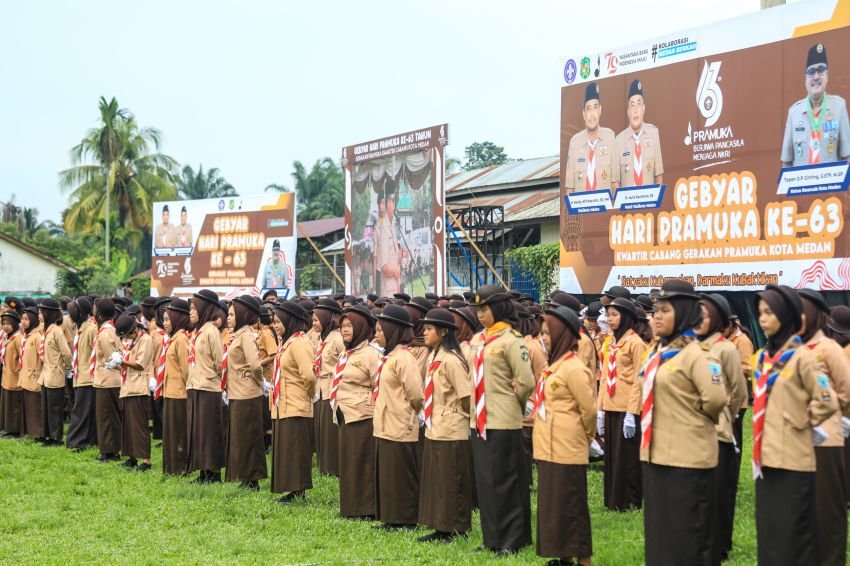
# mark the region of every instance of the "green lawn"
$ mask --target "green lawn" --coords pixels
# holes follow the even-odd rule
[[[143,474],[95,461],[96,450],[74,453],[59,447],[45,448],[30,441],[0,440],[0,491],[3,500],[0,515],[0,560],[3,564],[108,562],[159,563],[163,561],[201,563],[295,563],[359,564],[371,562],[438,563],[484,563],[495,559],[487,552],[476,551],[482,540],[477,514],[473,517],[473,530],[469,539],[445,545],[415,543],[415,537],[427,532],[423,527],[417,533],[382,533],[371,528],[371,524],[346,521],[339,517],[337,479],[314,475],[314,486],[306,501],[285,507],[275,503],[264,480],[261,493],[245,493],[232,484],[209,486],[191,485],[187,478],[164,478],[160,472],[160,449],[154,449],[154,471]],[[595,564],[632,565],[643,563],[642,519],[640,512],[613,513],[602,510],[602,464],[592,465],[589,480]],[[748,461],[743,462],[735,531],[735,548],[728,564],[756,564],[753,490]],[[517,556],[498,560],[503,564],[542,563],[531,546]],[[745,433],[745,455],[749,447],[749,425]],[[532,504],[536,509],[536,491],[532,491]]]

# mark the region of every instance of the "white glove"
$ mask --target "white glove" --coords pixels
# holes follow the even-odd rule
[[[589,456],[592,458],[596,458],[604,456],[604,451],[596,439],[593,439],[590,444],[589,449]]]
[[[845,439],[846,438],[850,437],[850,419],[847,418],[842,416],[841,422],[842,422],[843,435]]]
[[[108,362],[106,362],[105,367],[108,369],[114,369],[120,366],[123,359],[122,353],[118,352],[113,352],[110,357]]]
[[[636,433],[635,419],[634,415],[630,413],[626,413],[623,424],[623,434],[626,439],[630,439],[634,437]]]
[[[817,426],[812,429],[813,442],[815,446],[819,446],[828,439],[829,435],[826,431],[824,431],[821,426]]]
[[[228,405],[229,403],[226,391],[222,391],[222,399],[225,405]]]
[[[605,431],[604,422],[604,411],[600,410],[597,413],[597,434],[600,436],[604,436]]]
[[[425,426],[425,416],[424,411],[420,411],[417,415],[418,420],[420,428],[424,426]]]
[[[270,382],[264,379],[262,384],[263,394],[266,397],[270,396],[269,395],[271,390],[271,386]]]
[[[525,419],[532,415],[534,408],[534,404],[533,400],[529,399],[526,404],[524,415]]]
[[[66,380],[71,381],[73,380],[73,372],[72,370],[68,370],[65,372],[65,376]]]
[[[156,389],[156,382],[157,384],[156,378],[152,377],[149,380],[149,389],[151,393],[154,393]]]

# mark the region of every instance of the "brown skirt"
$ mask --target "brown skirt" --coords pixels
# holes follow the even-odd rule
[[[422,480],[419,507],[419,522],[437,531],[445,532],[466,533],[471,529],[472,499],[472,489],[471,448],[468,440],[458,441],[437,441],[426,438],[422,466]]]
[[[329,400],[321,399],[314,406],[317,411],[315,419],[316,445],[318,467],[320,474],[339,476],[339,433],[337,425],[333,421],[333,415]]]
[[[120,386],[115,388],[96,388],[96,415],[98,442],[99,451],[102,455],[117,454],[121,451],[121,417],[119,403]]]
[[[149,459],[151,452],[151,441],[149,425],[151,404],[148,396],[133,396],[120,399],[119,403],[122,413],[122,453],[129,458],[144,459]]]
[[[50,388],[42,387],[41,392],[42,418],[42,428],[44,432],[44,437],[52,441],[61,442],[64,430],[65,392],[63,388]]]
[[[17,391],[2,389],[2,398],[0,398],[0,430],[10,434],[20,434],[24,432],[24,426],[23,391]]]
[[[417,524],[419,513],[420,483],[420,462],[417,455],[417,442],[399,442],[378,438],[375,445],[376,495],[376,518],[385,524],[396,524],[413,525]]]
[[[587,465],[567,465],[537,460],[538,480],[537,555],[542,557],[567,559],[575,557],[582,558],[592,556],[592,541],[591,526],[587,492]]]
[[[162,445],[163,473],[174,475],[185,474],[188,462],[187,449],[188,444],[187,433],[187,399],[177,399],[165,398],[163,405],[163,440]]]
[[[260,396],[252,399],[238,400],[229,400],[229,413],[227,443],[227,465],[225,481],[252,481],[267,478],[267,466],[265,453],[263,425],[263,407],[266,397]]]
[[[763,477],[755,480],[756,528],[757,554],[758,564],[777,566],[789,566],[818,564],[815,500],[815,472],[802,472],[763,467]]]
[[[337,415],[339,438],[339,466],[340,514],[344,517],[374,517],[376,512],[375,507],[375,468],[373,422],[371,418],[351,423],[345,423],[343,414],[338,408]]]
[[[847,519],[846,495],[844,491],[844,447],[815,447],[816,463],[815,486],[815,503],[817,526],[817,545],[820,564],[828,565],[845,564],[846,560],[848,526]]]
[[[524,455],[524,462],[527,469],[527,474],[530,487],[533,483],[533,426],[524,426],[522,428]]]
[[[605,444],[603,497],[605,507],[611,510],[622,511],[641,508],[643,496],[642,491],[640,452],[641,432],[639,418],[635,418],[636,426],[636,434],[632,439],[626,439],[623,435],[623,422],[626,413],[605,411]]]
[[[95,390],[93,386],[85,386],[75,388],[74,403],[66,438],[66,446],[71,449],[83,449],[97,445],[97,438]]]
[[[30,437],[39,439],[44,437],[43,428],[41,393],[24,390],[23,395],[24,434]]]
[[[187,473],[199,470],[212,471],[218,471],[226,465],[225,448],[223,404],[221,393],[199,390],[189,390],[187,404]]]
[[[313,435],[313,419],[309,417],[290,417],[273,420],[273,447],[271,493],[298,492],[313,488],[311,475],[312,467],[312,453],[310,440]]]

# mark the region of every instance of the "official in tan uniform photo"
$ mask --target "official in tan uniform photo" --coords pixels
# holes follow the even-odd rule
[[[385,197],[385,213],[382,219],[379,219],[377,227],[376,256],[376,268],[380,275],[380,289],[382,294],[389,297],[401,291],[401,256],[395,223],[395,193],[388,192]]]
[[[599,126],[602,113],[599,87],[596,82],[591,82],[586,85],[582,112],[585,128],[572,137],[569,144],[565,177],[565,186],[568,193],[618,188],[620,184],[620,169],[619,156],[616,150],[615,135],[611,129]]]
[[[192,226],[187,223],[187,210],[186,206],[182,206],[181,211],[181,219],[180,224],[175,227],[175,238],[177,246],[186,247],[193,245],[193,237]]]
[[[156,228],[154,235],[154,247],[164,248],[173,247],[176,245],[177,239],[177,234],[174,226],[170,222],[170,213],[168,205],[164,205],[162,211],[161,222]]]
[[[647,185],[662,184],[664,169],[658,128],[644,121],[646,107],[643,86],[640,80],[635,79],[630,83],[626,113],[630,125],[617,135],[615,145],[620,168],[619,178],[621,187],[642,186]]]

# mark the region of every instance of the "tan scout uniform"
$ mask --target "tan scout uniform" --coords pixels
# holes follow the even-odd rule
[[[336,399],[338,410],[342,412],[345,424],[349,424],[373,418],[374,412],[374,406],[371,402],[372,386],[373,377],[381,357],[376,349],[364,341],[349,352],[348,361],[342,373]],[[337,416],[335,412],[333,416],[335,424],[337,421]]]
[[[22,391],[19,379],[20,374],[17,368],[18,362],[21,355],[21,342],[22,338],[19,332],[15,332],[9,340],[6,346],[5,356],[3,361],[2,376],[2,388],[9,391]]]
[[[417,361],[407,348],[396,347],[389,355],[382,368],[379,385],[379,392],[375,405],[373,420],[373,435],[377,438],[399,442],[419,442],[419,428],[417,414],[423,405],[422,379]]]
[[[256,341],[259,359],[261,363],[266,359],[275,357],[278,345],[275,335],[270,327],[262,324]],[[263,378],[270,383],[273,378],[274,364],[273,361],[263,366],[262,370]]]
[[[535,386],[535,381],[530,362],[530,355],[521,334],[508,327],[495,333],[498,337],[487,345],[484,350],[484,382],[488,429],[501,430],[521,430],[524,411],[529,397]],[[473,337],[468,361],[470,368],[474,368],[474,358],[477,351],[484,343],[484,332],[479,332]],[[476,429],[476,417],[474,408],[470,408],[470,428]]]
[[[221,378],[223,349],[222,342],[222,337],[219,331],[212,322],[207,322],[200,330],[195,342],[195,366],[190,365],[186,387],[190,390],[199,390],[213,392],[221,392]]]
[[[546,377],[544,388],[544,401],[546,420],[538,418],[535,423],[533,441],[535,459],[560,464],[585,465],[589,464],[588,451],[590,442],[596,434],[596,409],[591,385],[592,373],[576,355],[566,360],[562,358],[553,363],[548,369],[552,373]]]
[[[336,370],[337,363],[341,355],[345,349],[343,338],[338,330],[333,330],[328,335],[324,341],[324,346],[322,349],[322,358],[320,362],[320,370],[317,379],[317,387],[321,399],[326,400],[330,398],[331,383]]]
[[[42,368],[42,363],[38,355],[38,348],[42,333],[40,329],[34,329],[26,338],[22,352],[22,366],[19,375],[19,383],[23,390],[34,392],[40,392],[41,388],[39,381]]]
[[[819,447],[841,447],[845,444],[841,416],[850,417],[850,364],[842,349],[835,341],[824,336],[819,330],[805,346],[815,355],[817,363],[822,367],[830,381],[830,386],[835,394],[840,409],[820,425],[829,436]]]
[[[599,377],[599,359],[597,349],[592,339],[582,330],[579,337],[577,356],[580,361],[584,363],[591,373],[591,380],[590,384],[593,394],[594,400],[597,401],[598,389],[597,385]]]
[[[727,404],[727,395],[721,376],[712,374],[709,365],[719,366],[720,362],[706,351],[699,342],[694,341],[686,346],[677,354],[661,365],[656,374],[653,391],[654,397],[652,424],[652,434],[650,446],[641,450],[640,460],[658,465],[675,467],[704,469],[716,467],[718,459],[718,446],[715,426],[722,411]]]
[[[110,359],[114,351],[121,353],[121,343],[117,336],[113,327],[109,327],[101,326],[97,332],[95,341],[96,363],[94,377],[94,388],[120,388],[121,384],[121,375],[119,369],[108,369],[104,366]]]
[[[278,406],[270,406],[273,419],[281,419],[291,417],[313,417],[313,406],[312,399],[314,395],[316,383],[312,368],[314,355],[309,339],[304,335],[290,337],[280,349],[285,349],[278,362],[280,367],[280,397]]]
[[[312,345],[314,350],[317,350],[319,345],[321,341],[321,333],[317,332],[311,328],[306,334],[307,337]]]
[[[77,346],[78,350],[77,363],[77,372],[74,383],[74,387],[85,387],[93,385],[93,381],[90,362],[92,349],[95,347],[95,342],[97,334],[97,326],[89,320],[86,320],[80,327],[78,331],[79,337]]]
[[[176,243],[176,233],[173,226],[170,224],[159,224],[156,229],[154,243],[154,247],[174,247]]]
[[[536,383],[540,378],[541,373],[546,367],[548,359],[543,347],[539,341],[530,336],[524,336],[524,340],[528,351],[533,375]],[[531,413],[524,417],[523,422],[523,427],[534,427],[535,415]],[[533,403],[530,398],[527,403],[527,407]]]
[[[410,352],[416,360],[422,380],[424,386],[424,380],[427,373],[428,365],[428,360],[431,354],[430,349],[426,346],[415,346],[410,348]]]
[[[432,377],[434,387],[432,401],[432,409],[431,428],[425,431],[426,439],[442,441],[465,441],[469,439],[469,413],[471,393],[471,384],[468,371],[465,365],[458,355],[441,348],[429,361],[429,367],[435,360],[442,363]]]
[[[171,338],[166,353],[166,365],[164,382],[163,387],[163,397],[170,399],[187,399],[187,384],[189,372],[188,356],[189,344],[189,339],[184,329],[180,330]]]
[[[50,389],[62,389],[65,385],[65,373],[70,366],[71,355],[62,327],[55,325],[51,325],[44,336],[44,359],[38,382],[41,386]]]
[[[826,94],[826,106],[821,115],[819,149],[820,163],[834,162],[845,159],[850,155],[850,121],[845,100],[839,96]],[[807,99],[804,98],[793,104],[789,109],[786,122],[781,153],[781,161],[795,166],[808,165],[810,142],[812,127],[807,105]]]
[[[128,367],[126,373],[126,380],[122,383],[119,398],[145,396],[149,396],[149,382],[153,360],[153,339],[146,333],[140,332],[138,337],[129,354],[128,361],[142,366],[141,371]]]
[[[612,354],[610,343],[606,349],[602,363],[598,401],[598,408],[602,410],[640,415],[641,409],[641,390],[637,381],[643,358],[647,348],[640,336],[632,330],[628,330],[615,344],[619,344],[619,349],[616,353],[616,384],[613,398],[608,395],[607,386],[607,373],[609,360]],[[615,340],[612,334],[611,341]]]
[[[645,123],[638,135],[641,152],[641,162],[643,174],[643,185],[650,185],[655,184],[655,177],[663,175],[664,171],[658,128],[654,125]],[[616,152],[619,160],[620,170],[620,187],[627,187],[636,186],[634,176],[636,139],[634,131],[630,126],[616,136]]]
[[[742,369],[748,388],[748,397],[741,409],[747,408],[749,402],[750,388],[752,383],[753,371],[752,367],[755,350],[752,342],[746,334],[738,328],[729,340],[737,347],[741,359]]]
[[[180,224],[175,228],[175,233],[176,245],[183,247],[192,246],[193,242],[193,237],[192,228],[190,224]]]
[[[243,326],[232,337],[228,351],[228,365],[227,396],[229,400],[235,400],[252,399],[263,396],[262,384],[263,380],[263,371],[259,363],[259,355],[256,340],[249,326]]]
[[[733,424],[741,407],[746,403],[747,394],[746,383],[742,369],[740,356],[734,344],[722,338],[721,333],[716,333],[701,343],[709,348],[710,355],[719,361],[724,381],[724,386],[728,395],[728,402],[721,412],[716,428],[719,441],[726,443],[733,443]]]
[[[596,185],[594,190],[610,189],[617,186],[620,181],[620,164],[615,142],[615,134],[611,129],[600,126],[594,149],[595,153]],[[588,168],[588,162],[590,147],[590,140],[586,130],[582,130],[573,136],[570,141],[564,182],[568,192],[579,192],[587,190]]]
[[[66,312],[63,316],[62,329],[67,343],[69,347],[73,344],[73,340],[76,330],[76,326],[70,317]]]
[[[376,270],[380,273],[381,281],[381,285],[380,292],[385,296],[390,296],[401,291],[401,283],[399,278],[386,275],[383,271],[384,265],[390,265],[401,266],[399,246],[395,230],[395,228],[386,216],[378,220],[376,232],[378,236],[376,243]]]

